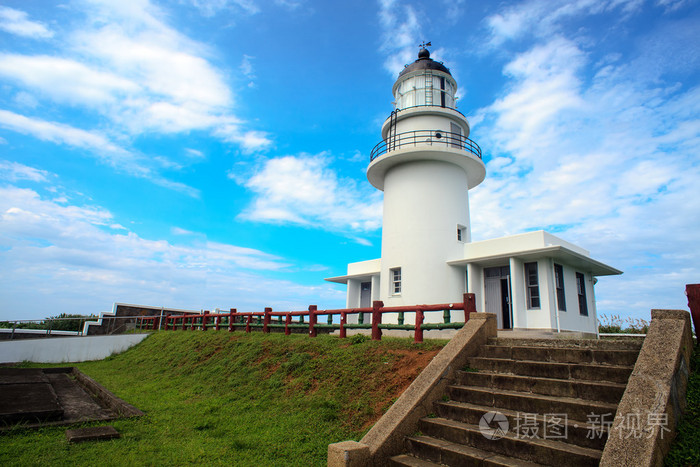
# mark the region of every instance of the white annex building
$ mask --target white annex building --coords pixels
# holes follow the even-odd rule
[[[400,73],[393,87],[395,109],[382,125],[382,141],[373,149],[367,175],[369,182],[384,193],[381,258],[348,264],[347,275],[325,279],[332,282],[347,284],[347,308],[370,307],[373,300],[382,300],[386,306],[449,303],[461,303],[464,292],[475,293],[477,310],[497,314],[500,329],[523,329],[562,330],[596,333],[597,327],[594,287],[596,276],[622,274],[619,270],[591,258],[589,252],[544,231],[538,231],[471,243],[468,190],[480,184],[486,173],[479,146],[469,138],[470,128],[466,117],[455,109],[456,82],[445,65],[431,59],[428,50],[421,48],[417,59]],[[426,323],[442,320],[441,314],[426,314]],[[463,311],[452,311],[452,321],[463,321]]]

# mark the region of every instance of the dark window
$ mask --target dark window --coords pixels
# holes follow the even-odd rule
[[[557,301],[558,310],[562,311],[566,311],[565,290],[564,284],[563,267],[557,264],[554,264],[555,280],[556,291]]]
[[[576,277],[578,297],[579,309],[580,314],[584,316],[588,316],[587,302],[586,298],[585,281],[584,275],[581,273],[576,273]]]
[[[525,269],[525,277],[527,292],[527,297],[528,309],[533,309],[540,308],[540,302],[538,282],[538,271],[536,261],[531,263],[525,263],[524,267]]]
[[[445,78],[440,76],[441,101],[441,107],[445,107],[446,106],[445,89]]]

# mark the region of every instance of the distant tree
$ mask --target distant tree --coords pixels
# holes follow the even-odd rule
[[[47,329],[50,327],[51,330],[76,331],[82,330],[83,324],[86,320],[97,319],[97,315],[85,315],[60,313],[59,315],[46,318],[43,324],[43,328]]]

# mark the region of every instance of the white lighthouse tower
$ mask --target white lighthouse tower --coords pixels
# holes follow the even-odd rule
[[[372,151],[367,173],[369,182],[384,193],[381,258],[348,264],[347,275],[325,279],[347,285],[347,308],[370,307],[373,300],[382,300],[386,306],[405,306],[461,302],[464,292],[474,293],[477,310],[496,314],[499,328],[573,331],[595,334],[597,330],[597,317],[594,287],[598,276],[617,275],[622,272],[591,257],[588,251],[544,231],[536,231],[475,242],[471,241],[468,191],[483,182],[486,172],[479,146],[469,138],[470,128],[466,117],[455,108],[456,83],[448,68],[431,58],[427,49],[422,47],[416,61],[406,66],[393,85],[395,108],[382,125],[382,140]],[[425,322],[438,322],[448,318],[455,322],[464,320],[464,312],[453,310],[449,316],[426,315]],[[388,315],[384,322],[395,322],[396,317]]]
[[[373,186],[384,191],[381,267],[380,298],[386,306],[456,302],[461,302],[466,280],[464,270],[451,266],[446,262],[463,256],[464,243],[470,241],[468,190],[485,180],[485,168],[478,145],[469,139],[470,128],[466,117],[454,108],[457,85],[448,68],[431,58],[427,48],[421,48],[417,59],[400,73],[392,89],[395,100],[395,109],[382,125],[382,142],[373,149],[366,175]]]

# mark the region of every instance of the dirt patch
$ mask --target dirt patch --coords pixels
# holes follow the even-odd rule
[[[416,349],[389,350],[377,348],[367,351],[376,355],[377,359],[384,359],[385,368],[368,376],[365,382],[366,390],[372,393],[371,401],[364,411],[365,416],[362,425],[362,430],[368,430],[389,408],[410,385],[441,349],[432,350]],[[356,414],[352,413],[356,409],[356,404],[351,403],[352,410],[346,412],[345,414],[349,422]]]

